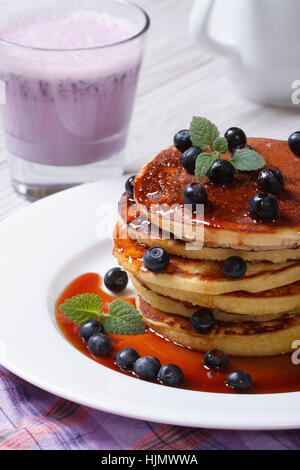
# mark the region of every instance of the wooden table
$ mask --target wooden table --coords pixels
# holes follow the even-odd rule
[[[300,106],[294,109],[281,109],[264,106],[246,101],[236,95],[223,75],[219,62],[199,50],[190,42],[187,32],[187,23],[193,0],[134,0],[147,10],[151,17],[152,23],[144,64],[140,80],[134,113],[126,154],[126,172],[133,174],[137,172],[143,163],[150,159],[161,149],[171,144],[174,135],[177,130],[188,127],[193,115],[201,115],[213,120],[223,132],[232,125],[242,127],[249,136],[256,136],[286,139],[294,131],[300,129],[299,116]],[[0,138],[0,220],[29,203],[15,194],[10,184],[9,169],[3,148],[3,139]]]

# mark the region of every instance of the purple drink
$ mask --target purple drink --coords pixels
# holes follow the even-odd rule
[[[127,18],[115,16],[107,12],[92,10],[43,11],[37,14],[28,14],[0,25],[0,79],[5,83],[6,95],[6,104],[1,106],[2,121],[6,137],[6,144],[9,155],[19,168],[25,164],[37,164],[40,168],[60,167],[62,172],[50,184],[67,186],[88,180],[98,179],[107,175],[107,171],[101,171],[100,164],[104,162],[105,168],[114,167],[111,176],[122,173],[123,165],[120,155],[125,145],[132,111],[144,46],[139,27]],[[68,167],[85,166],[81,173],[84,177],[77,176],[73,181],[67,181]],[[90,177],[86,178],[87,168],[97,162]],[[53,174],[53,168],[47,172]]]

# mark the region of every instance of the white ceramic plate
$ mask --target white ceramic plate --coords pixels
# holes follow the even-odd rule
[[[118,178],[75,188],[55,195],[32,205],[4,222],[0,226],[0,283],[1,289],[0,363],[14,373],[35,385],[60,396],[87,406],[130,417],[171,424],[214,428],[255,430],[300,428],[300,393],[264,395],[231,395],[197,392],[165,387],[137,380],[101,366],[76,350],[63,336],[56,325],[54,314],[54,304],[59,294],[67,284],[80,274],[92,271],[104,274],[108,268],[117,265],[111,254],[112,243],[109,236],[99,239],[99,228],[104,229],[103,218],[105,210],[117,217],[117,203],[124,186],[124,178]],[[108,206],[98,209],[102,202],[113,205],[114,211]]]

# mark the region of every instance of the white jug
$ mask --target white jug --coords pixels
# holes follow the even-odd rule
[[[194,40],[203,50],[226,59],[223,63],[224,71],[231,78],[235,90],[242,95],[255,101],[276,105],[291,106],[300,102],[300,74],[300,0],[196,0],[191,14],[189,27],[191,36]],[[223,34],[227,31],[231,35],[230,41],[224,39]],[[212,33],[213,29],[217,34]]]

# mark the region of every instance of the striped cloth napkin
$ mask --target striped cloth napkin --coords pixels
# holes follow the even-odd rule
[[[5,369],[0,367],[0,450],[157,450],[208,450],[239,449],[266,450],[272,449],[281,450],[292,450],[300,448],[300,431],[264,432],[239,432],[197,429],[158,424],[126,418],[91,409],[60,398],[39,389],[17,377]]]

